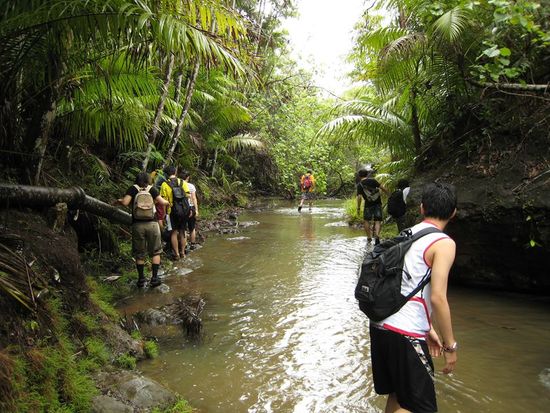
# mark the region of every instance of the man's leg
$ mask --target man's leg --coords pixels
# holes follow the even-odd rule
[[[158,272],[160,265],[160,254],[156,254],[158,255],[153,255],[152,260],[152,275],[150,285],[151,287],[155,287],[161,284],[161,282],[158,276]]]
[[[381,228],[381,221],[374,221],[374,236],[377,240],[379,237],[379,236]]]
[[[170,236],[171,238],[171,243],[173,255],[177,258],[179,258],[178,234],[178,230],[173,228]]]
[[[411,411],[405,409],[400,406],[397,400],[396,393],[392,393],[388,395],[387,404],[386,403],[385,413],[404,413],[409,412]]]
[[[187,244],[187,239],[185,236],[185,229],[179,230],[181,242],[180,249],[180,255],[182,258],[185,257],[185,247]]]
[[[301,210],[303,206],[305,199],[305,193],[302,193],[300,203],[298,207],[298,212],[301,212]]]
[[[138,274],[137,287],[142,289],[145,285],[144,266],[145,263],[143,259],[140,259],[136,258],[136,267]]]
[[[379,235],[380,235],[382,216],[382,209],[381,205],[377,205],[373,207],[374,230],[375,243],[376,245],[380,243]]]
[[[364,226],[369,242],[372,240],[372,225],[370,220],[365,220],[364,222]]]
[[[137,284],[138,288],[143,288],[145,284],[144,271],[144,259],[146,252],[146,246],[145,233],[143,224],[139,223],[134,223],[132,226],[132,253],[135,259],[138,276]]]

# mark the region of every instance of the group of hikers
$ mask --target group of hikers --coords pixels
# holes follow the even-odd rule
[[[374,240],[375,245],[380,243],[380,233],[383,217],[381,191],[388,195],[387,210],[396,223],[399,232],[405,229],[405,223],[406,203],[410,188],[408,180],[402,179],[398,181],[396,190],[390,194],[387,189],[383,186],[374,178],[375,170],[371,168],[358,170],[358,181],[356,185],[357,214],[360,215],[362,202],[364,201],[363,218],[368,244]],[[300,179],[300,185],[301,197],[297,212],[301,212],[304,204],[307,200],[309,208],[311,212],[316,186],[315,177],[310,169]]]
[[[437,412],[433,357],[444,355],[445,360],[444,373],[450,373],[455,369],[458,345],[453,334],[447,291],[449,273],[455,257],[455,242],[442,231],[456,213],[457,200],[454,187],[443,183],[431,183],[423,189],[420,211],[424,218],[422,222],[406,229],[404,219],[410,186],[406,180],[401,180],[392,194],[376,180],[372,169],[363,169],[358,172],[358,182],[356,186],[358,215],[364,202],[363,215],[368,244],[374,242],[373,259],[384,253],[385,244],[380,241],[382,214],[381,191],[388,195],[388,213],[394,217],[402,237],[410,240],[408,248],[402,252],[403,267],[399,277],[398,291],[391,295],[407,297],[398,307],[381,318],[370,318],[370,338],[373,381],[376,393],[388,396],[385,412]],[[150,173],[138,173],[134,184],[118,202],[132,208],[132,249],[138,273],[137,287],[143,288],[146,283],[144,268],[146,254],[152,258],[152,275],[149,285],[155,287],[161,284],[159,277],[160,256],[163,250],[161,232],[168,232],[172,259],[185,258],[188,232],[191,250],[195,244],[198,205],[195,186],[189,182],[190,174],[184,171],[178,176],[176,167],[169,166],[154,174],[154,184]],[[298,209],[300,213],[306,200],[311,211],[316,184],[312,171],[308,170],[300,179],[301,200]],[[376,291],[367,289],[368,295],[372,296]],[[434,328],[434,320],[437,324],[438,332]]]
[[[435,372],[432,357],[444,356],[443,374],[453,373],[457,360],[458,344],[454,337],[447,294],[448,276],[455,258],[456,244],[443,230],[456,213],[457,200],[454,187],[444,183],[430,183],[423,190],[420,208],[423,221],[406,229],[405,217],[410,189],[409,182],[403,179],[398,182],[396,190],[391,194],[375,177],[375,172],[372,168],[359,170],[356,187],[357,215],[361,213],[361,205],[364,201],[363,216],[368,245],[374,241],[374,250],[364,259],[357,289],[361,286],[361,275],[372,261],[370,270],[373,274],[373,284],[368,285],[366,291],[367,302],[372,305],[378,300],[382,308],[388,307],[388,292],[398,303],[378,318],[361,308],[369,317],[371,364],[375,392],[380,395],[387,395],[385,413],[414,412],[419,413],[438,412],[434,382]],[[401,254],[402,271],[392,273],[399,282],[380,283],[380,256],[408,240],[407,247],[393,249],[392,254]],[[380,242],[380,232],[383,219],[381,191],[388,195],[387,210],[397,224],[400,235],[385,245]],[[308,200],[311,211],[315,182],[312,172],[308,172],[300,178],[301,200],[297,211],[302,211],[303,203]],[[356,290],[356,298],[361,302]]]
[[[196,194],[196,187],[190,182],[190,174],[185,171],[181,172],[178,177],[176,166],[170,165],[151,174],[143,171],[137,175],[135,182],[117,202],[125,206],[131,206],[132,220],[132,253],[135,259],[138,276],[137,284],[138,288],[145,288],[146,280],[144,273],[145,259],[147,255],[151,257],[152,267],[152,274],[149,284],[150,288],[160,286],[161,281],[158,275],[161,257],[163,250],[163,234],[167,234],[168,247],[170,259],[178,260],[185,257],[187,252],[196,248],[196,220],[199,214],[198,202]],[[186,240],[189,233],[189,244]]]

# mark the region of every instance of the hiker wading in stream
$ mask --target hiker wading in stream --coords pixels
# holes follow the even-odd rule
[[[172,258],[176,260],[185,257],[186,237],[185,233],[191,213],[191,209],[189,201],[190,197],[190,192],[186,181],[177,177],[177,167],[171,166],[166,169],[168,176],[166,181],[162,183],[160,192],[163,198],[167,199],[169,203],[167,214],[168,227],[170,230],[170,238],[172,249]]]
[[[135,259],[138,275],[138,279],[137,284],[138,288],[143,288],[146,284],[144,273],[145,257],[148,253],[152,260],[152,276],[150,282],[150,287],[155,287],[161,284],[158,272],[160,265],[160,255],[162,251],[161,236],[160,228],[155,216],[155,203],[160,205],[167,206],[168,202],[160,196],[159,192],[150,182],[150,174],[143,172],[137,175],[134,185],[129,188],[123,198],[117,200],[117,202],[125,206],[132,205],[132,252]]]
[[[298,212],[301,212],[305,201],[307,200],[309,207],[309,211],[311,211],[314,198],[314,193],[316,186],[315,178],[313,175],[311,170],[308,170],[306,174],[301,176],[300,181],[301,199],[300,203],[298,207]]]
[[[455,242],[448,236],[442,232],[448,223],[455,215],[457,202],[454,187],[441,183],[431,183],[424,188],[420,208],[424,221],[410,228],[413,234],[431,227],[438,228],[438,232],[427,234],[415,241],[405,255],[401,288],[401,294],[405,296],[416,289],[431,269],[431,280],[401,307],[397,312],[378,322],[370,321],[370,334],[372,370],[376,394],[388,395],[385,413],[407,412],[424,413],[437,412],[437,407],[434,380],[434,367],[432,358],[444,354],[445,362],[443,373],[448,374],[454,370],[457,359],[458,346],[453,333],[450,309],[447,299],[447,288],[449,272],[455,258]],[[431,322],[436,322],[439,332],[439,336]]]
[[[357,191],[357,213],[360,214],[361,208],[361,203],[364,199],[364,208],[363,212],[364,226],[367,236],[367,242],[371,243],[374,234],[375,245],[380,243],[379,235],[381,228],[381,223],[383,218],[382,213],[382,204],[380,190],[388,194],[388,191],[374,178],[375,170],[362,169],[358,173],[360,180],[356,187]]]

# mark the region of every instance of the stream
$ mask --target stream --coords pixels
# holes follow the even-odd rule
[[[170,271],[164,282],[172,289],[166,295],[149,292],[139,293],[123,301],[118,309],[129,314],[143,309],[167,304],[189,291],[197,292],[207,300],[203,315],[204,338],[199,342],[187,341],[180,326],[162,326],[146,331],[159,338],[160,354],[158,358],[141,362],[138,367],[143,373],[180,394],[202,413],[383,412],[385,397],[374,394],[370,371],[368,320],[358,309],[353,292],[366,241],[363,230],[349,228],[344,219],[341,200],[316,202],[311,212],[306,208],[299,214],[294,204],[274,200],[262,210],[249,211],[239,217],[241,223],[254,221],[254,225],[243,228],[238,234],[210,235],[203,248],[193,252]],[[550,412],[550,308],[548,301],[535,297],[459,288],[451,285],[449,295],[455,335],[460,344],[457,368],[454,374],[447,376],[440,373],[444,363],[436,358],[436,386],[440,413]]]

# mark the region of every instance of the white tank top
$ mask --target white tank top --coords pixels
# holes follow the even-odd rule
[[[383,320],[374,324],[379,327],[397,332],[401,334],[413,337],[425,337],[430,330],[431,320],[431,283],[429,283],[414,296],[396,313]],[[401,288],[401,294],[406,296],[418,286],[424,276],[431,267],[425,262],[425,253],[434,243],[442,239],[450,238],[445,233],[432,233],[424,236],[412,244],[405,256],[404,265],[404,270],[411,275],[411,280],[404,275]],[[425,228],[436,225],[426,221],[416,225],[411,228],[413,234]]]
[[[190,194],[192,194],[196,192],[196,186],[195,188],[194,184],[188,182],[187,184],[189,188]],[[189,204],[190,206],[194,206],[193,199],[191,196],[189,199]]]

